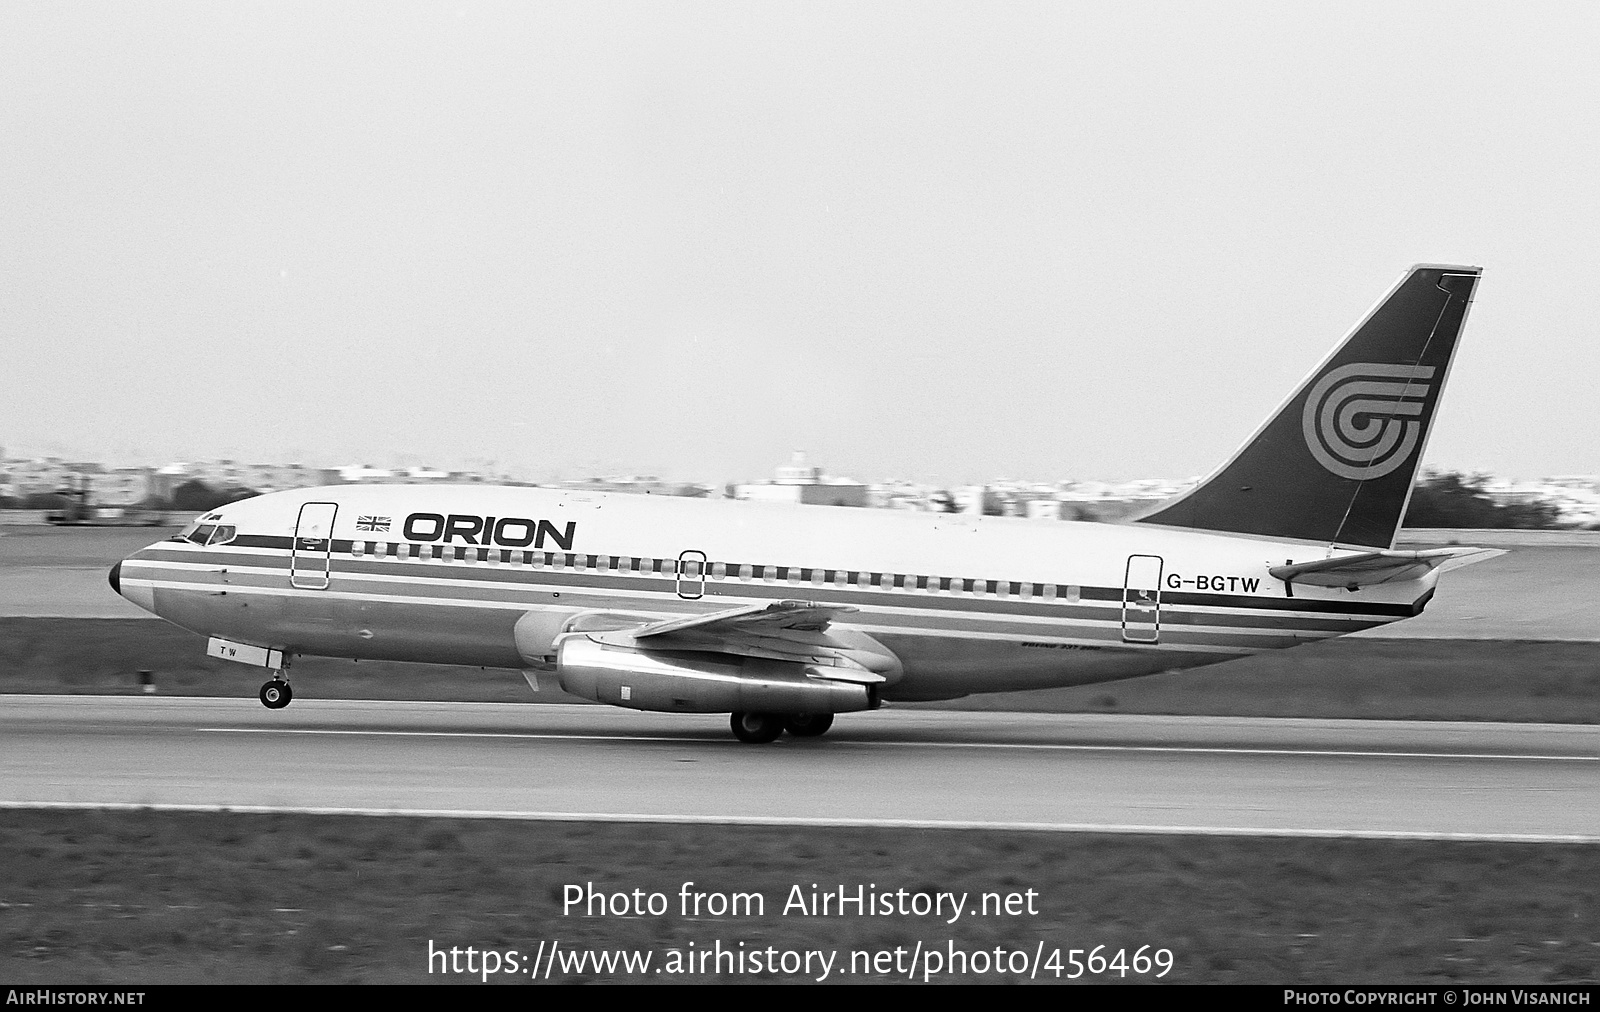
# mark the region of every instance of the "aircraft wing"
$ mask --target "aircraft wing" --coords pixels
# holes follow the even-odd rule
[[[1269,568],[1270,574],[1291,588],[1295,582],[1314,586],[1337,587],[1353,590],[1368,586],[1419,579],[1436,569],[1443,572],[1505,554],[1504,550],[1461,547],[1450,547],[1413,551],[1380,550],[1301,563],[1289,563]]]
[[[795,662],[815,666],[814,677],[874,684],[898,677],[902,669],[897,657],[865,633],[827,630],[835,618],[858,610],[852,606],[788,600],[654,622],[634,628],[601,633],[591,636],[598,641],[648,650],[673,650],[696,651]]]
[[[766,605],[757,605],[657,622],[632,631],[632,635],[640,640],[694,631],[698,633],[770,633],[778,630],[821,631],[838,615],[857,611],[856,607],[844,605],[831,605],[785,600]]]

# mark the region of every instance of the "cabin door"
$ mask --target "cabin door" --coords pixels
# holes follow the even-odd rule
[[[1127,558],[1122,610],[1122,635],[1125,642],[1158,643],[1160,634],[1160,592],[1163,563],[1162,557],[1147,555],[1132,555]]]
[[[677,561],[676,575],[678,596],[683,599],[694,600],[701,598],[704,594],[707,557],[703,551],[689,550],[681,553]]]
[[[291,563],[291,586],[304,589],[324,589],[328,586],[333,527],[337,509],[334,503],[306,503],[300,509],[293,541]]]

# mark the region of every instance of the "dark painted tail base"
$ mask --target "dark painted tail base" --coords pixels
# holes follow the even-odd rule
[[[1223,467],[1193,489],[1137,520],[1141,523],[1390,549],[1406,507],[1435,411],[1481,270],[1474,266],[1420,265],[1414,266],[1264,426]]]

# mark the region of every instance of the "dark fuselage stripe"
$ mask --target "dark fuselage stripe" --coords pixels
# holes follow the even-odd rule
[[[474,593],[459,582],[481,583],[483,592],[510,594],[547,591],[610,591],[680,602],[675,579],[658,574],[611,575],[567,568],[477,563],[404,566],[391,559],[334,556],[333,580],[406,575],[405,583],[421,592],[456,596]],[[1120,621],[1120,596],[1082,595],[1102,604],[1072,604],[1060,599],[1042,603],[1036,598],[934,594],[924,591],[869,591],[826,584],[730,580],[705,580],[703,600],[721,598],[788,600],[810,597],[872,609],[902,609],[938,612],[950,617],[1029,617],[1062,621]],[[1366,607],[1359,611],[1335,602],[1295,602],[1283,599],[1242,599],[1225,595],[1173,594],[1162,599],[1161,620],[1164,627],[1195,626],[1293,629],[1299,631],[1349,632],[1386,622]],[[231,551],[232,545],[227,550],[177,550],[169,560],[184,566],[234,568],[232,579],[246,579],[239,567],[272,569],[288,575],[286,556]],[[1323,605],[1316,612],[1350,616],[1346,618],[1306,615],[1305,603]],[[1253,615],[1190,610],[1211,607],[1242,609]],[[1411,606],[1391,606],[1411,615]],[[1246,610],[1239,600],[1251,602]]]
[[[348,563],[380,558],[395,559],[432,558],[503,566],[510,569],[576,571],[587,576],[589,571],[583,566],[538,567],[509,561],[514,554],[526,557],[530,550],[462,545],[445,546],[386,541],[356,541],[336,539],[332,542],[332,556],[341,561],[340,570],[348,569]],[[1162,591],[1161,604],[1243,609],[1263,609],[1283,612],[1381,616],[1391,618],[1413,617],[1421,611],[1417,604],[1349,602],[1174,591]],[[832,596],[856,594],[856,600],[879,601],[884,590],[861,586],[853,580],[843,588],[833,581],[819,583],[810,580],[789,582],[786,578],[790,571],[815,570],[822,567],[782,567],[712,562],[705,563],[707,589],[715,584],[751,587],[759,585],[731,576],[718,578],[710,574],[720,564],[731,574],[747,568],[765,575],[781,573],[784,578],[772,581],[763,579],[761,585],[812,589]],[[228,543],[227,548],[259,548],[292,551],[293,537],[241,534]],[[1030,600],[1019,595],[1006,595],[1010,601],[997,609],[1010,613],[1028,613],[1059,616],[1060,603],[1036,605],[1016,604]],[[1078,599],[1121,603],[1125,592],[1122,587],[1078,587]],[[1009,582],[925,576],[930,581],[948,579],[950,586],[1001,584]],[[566,553],[532,552],[536,555],[572,556],[580,563],[593,559],[619,557],[596,553]],[[960,610],[982,610],[983,598],[975,598]],[[1057,584],[1057,602],[1069,585]],[[940,608],[943,604],[930,602],[911,606]],[[655,575],[672,580],[671,572],[651,571]],[[355,544],[363,545],[362,555],[351,554]],[[990,591],[983,597],[993,600],[999,596]],[[390,544],[398,547],[398,554],[390,554]],[[321,552],[323,543],[318,542],[313,550]],[[888,574],[892,577],[906,578],[906,574]],[[901,594],[914,593],[897,587]],[[615,561],[609,571],[616,571]],[[918,589],[917,594],[930,593]],[[953,591],[941,590],[942,595]]]

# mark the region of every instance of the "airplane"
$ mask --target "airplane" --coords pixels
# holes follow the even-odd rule
[[[1229,460],[1194,487],[1126,522],[1089,523],[489,486],[355,485],[276,492],[226,505],[114,565],[108,577],[114,591],[153,614],[208,638],[208,655],[264,668],[260,702],[276,710],[293,699],[287,670],[298,655],[519,669],[531,688],[637,710],[729,714],[733,734],[749,744],[823,735],[839,714],[876,709],[883,703],[1087,684],[1190,668],[1326,639],[1419,615],[1442,573],[1501,553],[1464,547],[1396,551],[1394,542],[1482,268],[1422,263],[1410,268]]]

